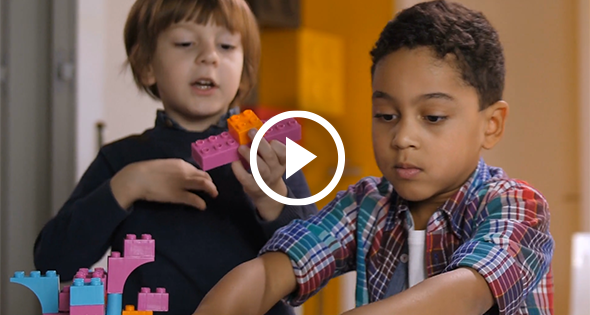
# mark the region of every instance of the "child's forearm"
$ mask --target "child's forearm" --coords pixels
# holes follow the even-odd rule
[[[274,221],[280,216],[281,212],[285,205],[265,195],[263,197],[253,201],[260,216],[266,221]],[[277,187],[271,187],[271,189],[277,193],[282,196],[287,196],[288,191],[287,187],[281,179],[281,182]]]
[[[349,311],[344,315],[354,315],[369,314],[373,315],[398,314],[412,315],[435,314],[479,315],[484,313],[493,306],[494,301],[490,290],[484,278],[475,271],[467,268],[461,268],[430,278],[415,286],[394,296]]]
[[[215,314],[234,315],[263,315],[276,303],[296,289],[296,279],[288,256],[282,253],[269,253],[240,265],[227,274],[205,297],[193,315],[211,315]]]

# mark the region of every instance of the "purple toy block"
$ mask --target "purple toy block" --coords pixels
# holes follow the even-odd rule
[[[132,257],[121,257],[120,252],[112,252],[110,257],[108,259],[108,268],[107,291],[109,293],[122,293],[125,282],[130,273],[138,267],[146,263],[154,261],[154,257],[144,257],[140,258]]]
[[[139,241],[134,234],[127,234],[124,243],[124,258],[132,258],[130,257],[138,258],[151,258],[155,257],[155,242],[150,234],[142,234],[142,237]]]
[[[70,315],[104,315],[105,313],[105,309],[104,305],[86,305],[82,306],[71,306],[70,309]]]
[[[273,126],[265,133],[264,138],[269,142],[273,140],[277,140],[285,145],[287,137],[293,141],[299,141],[301,138],[301,126],[294,118],[289,118],[279,122]]]
[[[151,293],[150,288],[143,287],[138,295],[138,311],[152,311],[167,312],[169,303],[169,296],[166,292],[165,288],[156,288],[156,293]]]
[[[59,294],[59,312],[69,312],[70,308],[70,286],[65,286],[61,291]]]
[[[224,132],[216,136],[211,136],[208,138],[203,140],[199,140],[191,144],[192,157],[204,171],[210,170],[219,166],[227,164],[240,159],[238,151],[239,143],[234,139],[231,136],[228,132]]]

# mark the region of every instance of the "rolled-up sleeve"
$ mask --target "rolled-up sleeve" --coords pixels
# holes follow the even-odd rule
[[[298,306],[315,294],[328,283],[330,279],[348,271],[354,269],[356,241],[355,236],[356,228],[355,224],[357,212],[357,207],[353,185],[349,190],[340,192],[335,199],[316,215],[307,220],[294,220],[288,225],[278,230],[265,246],[261,249],[260,254],[268,252],[283,252],[289,256],[295,273],[298,286],[295,292],[285,298],[285,301],[294,306]]]
[[[539,192],[522,183],[508,188],[500,190],[485,201],[471,239],[463,243],[454,253],[448,266],[447,271],[462,267],[468,267],[474,269],[485,278],[494,297],[500,313],[509,315],[516,314],[529,295],[542,281],[549,271],[554,249],[554,242],[549,231],[550,216],[547,202]]]

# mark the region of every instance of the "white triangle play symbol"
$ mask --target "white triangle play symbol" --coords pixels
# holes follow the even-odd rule
[[[313,154],[296,143],[290,139],[286,137],[286,178],[288,178],[306,165],[317,157],[317,156]]]

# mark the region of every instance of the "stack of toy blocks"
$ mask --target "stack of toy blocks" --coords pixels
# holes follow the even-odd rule
[[[122,295],[125,282],[130,273],[138,267],[146,263],[155,261],[155,242],[149,234],[143,234],[141,239],[137,239],[134,234],[128,234],[124,242],[124,257],[118,252],[112,252],[108,260],[107,302],[107,315],[121,315],[122,305]]]
[[[168,312],[168,294],[164,288],[157,288],[155,293],[151,293],[149,288],[142,288],[138,295],[138,310],[132,305],[127,305],[125,311],[122,311],[122,293],[123,287],[130,273],[139,266],[149,262],[153,262],[155,258],[155,242],[149,234],[143,234],[139,240],[135,235],[129,234],[124,242],[124,257],[118,252],[112,252],[108,262],[109,269],[108,276],[104,269],[98,267],[95,271],[84,268],[80,268],[76,274],[72,286],[65,286],[60,292],[59,277],[55,271],[48,271],[43,277],[39,271],[34,271],[27,277],[23,271],[16,272],[10,282],[22,284],[27,287],[36,294],[41,304],[44,315],[105,315],[105,295],[107,296],[106,315],[152,315],[153,311]]]
[[[104,285],[100,278],[92,278],[90,282],[85,282],[85,278],[75,278],[70,288],[70,302],[69,311],[70,315],[103,315],[105,310]]]
[[[234,115],[227,119],[229,132],[224,132],[218,135],[210,136],[209,138],[192,143],[191,147],[192,157],[201,168],[206,171],[241,159],[238,150],[239,145],[245,145],[250,143],[250,139],[247,132],[252,129],[259,129],[264,123],[256,116],[252,110],[246,110],[238,115]],[[277,140],[284,144],[286,143],[286,138],[296,141],[301,140],[301,126],[293,117],[279,122],[272,127],[265,133],[264,138],[268,141]]]

